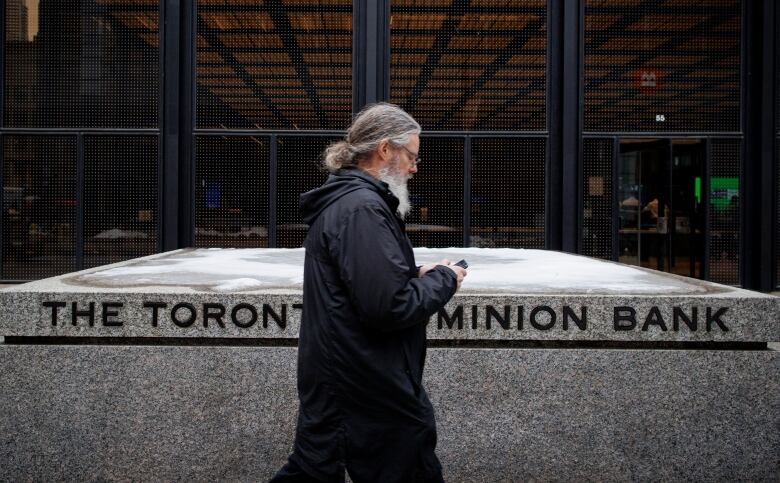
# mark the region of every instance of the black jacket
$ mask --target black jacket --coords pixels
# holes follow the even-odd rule
[[[331,175],[322,187],[301,195],[301,213],[310,228],[305,242],[304,299],[298,356],[298,386],[300,405],[293,460],[309,473],[326,481],[342,481],[345,465],[355,482],[409,481],[414,477],[440,475],[440,465],[435,455],[436,429],[431,404],[421,384],[426,347],[426,323],[428,318],[446,304],[456,290],[456,276],[452,270],[439,265],[419,279],[411,245],[405,234],[404,222],[395,214],[398,202],[385,184],[357,169],[343,169]]]

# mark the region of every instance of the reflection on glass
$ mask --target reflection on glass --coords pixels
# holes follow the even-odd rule
[[[477,138],[472,141],[471,231],[470,236],[471,246],[482,247],[538,248],[543,248],[545,244],[545,162],[546,140],[542,138]]]
[[[268,247],[269,143],[267,138],[238,136],[221,137],[199,136],[196,141],[195,230],[195,247],[246,248]]]
[[[741,140],[712,140],[712,156],[710,162],[709,195],[709,228],[710,232],[709,263],[709,279],[721,283],[735,285],[740,284],[740,261],[739,257],[741,221],[740,210],[740,202]]]
[[[85,138],[85,190],[84,213],[84,267],[88,268],[153,254],[157,251],[157,208],[158,192],[157,157],[158,151],[157,136],[97,136]]]
[[[7,127],[37,127],[153,128],[158,126],[159,56],[159,2],[147,0],[85,0],[63,1],[7,0],[5,4],[6,26],[5,51],[5,122]]]
[[[2,264],[0,278],[10,280],[32,280],[72,272],[75,268],[75,227],[76,219],[75,166],[76,143],[73,137],[25,136],[5,135],[4,139],[2,222]]]
[[[327,146],[336,140],[335,138],[315,137],[279,137],[278,142],[278,163],[279,167],[277,197],[277,246],[283,248],[297,248],[302,246],[308,230],[308,225],[304,224],[299,213],[299,197],[302,193],[321,186],[327,178],[327,174],[322,165],[323,153]]]
[[[740,131],[741,14],[743,2],[736,0],[685,0],[641,2],[620,0],[587,0],[585,4],[584,111],[584,130],[605,132],[624,131],[676,132],[709,131]]]
[[[406,219],[406,231],[414,247],[447,247],[463,245],[463,172],[464,142],[462,138],[423,137],[420,144],[421,162],[418,166],[418,171],[409,183],[409,188],[412,205],[412,209]]]
[[[702,272],[704,248],[704,222],[702,196],[702,184],[704,177],[704,161],[706,154],[706,145],[702,140],[696,139],[672,140],[672,163],[671,210],[668,228],[672,239],[670,262],[670,272],[677,274],[697,278],[703,278]]]
[[[405,0],[392,0],[391,5],[391,39],[390,78],[391,102],[399,104],[419,121],[425,130],[544,130],[546,125],[545,98],[546,94],[547,4],[546,0],[507,0],[500,2],[472,2]]]
[[[619,232],[619,258],[621,262],[697,278],[703,278],[702,266],[704,249],[702,190],[704,160],[706,152],[705,143],[699,139],[625,139],[620,141],[618,206],[620,223]]]
[[[638,265],[659,270],[666,270],[669,256],[668,234],[669,200],[669,142],[665,140],[621,140],[620,151],[618,177],[619,237],[619,262]]]
[[[613,143],[612,139],[585,139],[583,145],[583,174],[584,186],[582,187],[583,199],[582,254],[593,257],[611,260],[613,256],[612,236],[613,232],[613,203],[612,199]]]
[[[352,0],[286,0],[282,2],[199,0],[197,4],[197,126],[203,128],[229,129],[233,128],[256,129],[342,129],[349,123],[352,105]]]

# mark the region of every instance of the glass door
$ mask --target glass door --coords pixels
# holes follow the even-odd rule
[[[702,257],[704,252],[701,191],[705,151],[704,141],[699,139],[621,139],[618,163],[619,257],[620,262],[693,277],[701,278]]]

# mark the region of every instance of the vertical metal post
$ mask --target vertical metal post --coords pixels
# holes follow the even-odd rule
[[[545,227],[545,244],[548,249],[560,250],[562,246],[562,217],[563,195],[562,184],[563,158],[561,140],[562,140],[563,88],[564,55],[562,38],[563,34],[563,21],[564,13],[563,0],[550,0],[548,4],[547,17],[549,26],[548,30],[547,103],[547,158],[545,192],[546,220]],[[577,200],[577,207],[578,219],[582,218],[582,200]],[[581,246],[576,250],[581,252]]]
[[[711,168],[712,146],[711,138],[707,137],[705,147],[705,156],[703,170],[704,174],[702,182],[702,203],[704,208],[703,213],[704,221],[703,219],[704,252],[702,262],[702,277],[705,281],[710,279],[710,259],[711,237],[710,209],[710,188]]]
[[[620,154],[619,149],[619,137],[613,137],[612,164],[612,207],[611,211],[612,227],[611,233],[612,241],[612,257],[613,261],[619,261],[619,231],[620,227],[619,210],[619,171]]]
[[[6,0],[0,0],[0,130],[5,126],[5,101],[6,85],[5,68],[6,46]]]
[[[277,198],[278,176],[278,145],[277,141],[278,139],[276,133],[270,136],[269,176],[268,223],[268,245],[272,248],[277,248]]]
[[[195,174],[195,149],[194,142],[195,114],[195,85],[196,67],[195,63],[196,35],[195,27],[196,15],[194,8],[194,2],[187,0],[179,3],[179,36],[178,53],[180,73],[178,77],[179,92],[178,151],[178,195],[177,199],[178,221],[176,227],[178,231],[177,248],[185,247],[194,245],[194,234],[195,202],[194,196]]]
[[[777,103],[775,98],[777,88],[776,83],[776,37],[777,33],[775,24],[777,7],[776,2],[762,2],[761,18],[763,23],[762,51],[761,96],[760,126],[761,134],[759,179],[760,203],[760,219],[758,223],[759,228],[756,235],[760,240],[760,245],[756,268],[757,272],[756,289],[769,292],[773,287],[773,274],[777,261],[773,255],[774,237],[776,230],[774,223],[776,204],[774,186],[774,171],[773,167],[775,152],[774,146],[775,134],[774,122],[776,117],[775,108]],[[765,263],[770,259],[775,263]]]
[[[181,36],[180,21],[180,0],[166,0],[161,3],[160,21],[161,31],[160,54],[162,75],[161,88],[162,109],[160,117],[161,133],[159,142],[162,146],[162,158],[159,164],[162,169],[158,174],[159,201],[158,231],[161,239],[157,243],[165,252],[179,247],[179,143],[180,131],[179,126],[180,48],[179,44]]]
[[[390,0],[377,0],[368,2],[357,0],[353,2],[353,53],[352,57],[353,67],[353,112],[357,112],[367,104],[385,100],[389,97],[388,80],[389,66]]]
[[[84,136],[81,132],[76,135],[76,255],[76,271],[84,269],[84,242],[85,238],[84,233],[85,223],[84,225],[85,203],[85,147]]]
[[[3,223],[6,213],[4,197],[4,174],[5,152],[5,142],[6,138],[4,134],[0,131],[0,191],[0,216],[0,280],[2,280],[4,271],[3,258],[3,254],[4,246],[3,241],[5,238]],[[4,23],[0,25],[5,25]]]
[[[470,247],[471,213],[471,182],[472,178],[471,165],[471,156],[472,140],[471,136],[466,136],[464,139],[464,164],[463,211],[463,247]]]
[[[666,239],[667,243],[666,258],[667,256],[665,271],[671,272],[672,268],[672,262],[674,254],[673,243],[673,232],[674,226],[673,222],[674,212],[674,199],[673,184],[674,158],[673,139],[667,138],[667,150],[669,158],[669,166],[667,174],[668,178],[668,189],[666,190],[668,198],[667,202],[669,209],[667,214],[662,206],[658,206],[666,220]]]
[[[561,133],[562,143],[561,184],[561,249],[566,252],[575,252],[577,248],[579,217],[577,211],[579,198],[581,130],[580,120],[581,64],[581,49],[583,12],[581,1],[568,1],[564,3],[563,36],[563,73],[562,129]]]

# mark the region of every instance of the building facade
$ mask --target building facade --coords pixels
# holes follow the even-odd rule
[[[376,0],[244,0],[4,0],[3,6],[0,179],[4,191],[0,224],[0,281],[31,280],[182,247],[300,247],[306,232],[297,210],[297,195],[322,183],[326,176],[319,164],[322,150],[345,131],[353,113],[369,102],[390,101],[409,111],[423,126],[420,173],[409,183],[414,208],[406,221],[414,245],[540,248],[562,250],[760,290],[773,290],[780,282],[780,8],[773,3],[732,0]]]

